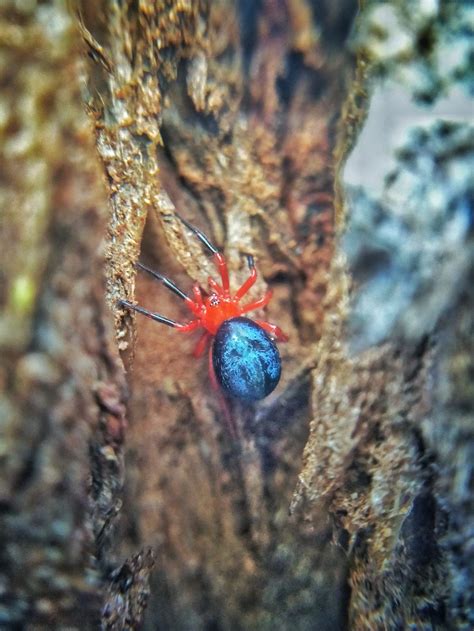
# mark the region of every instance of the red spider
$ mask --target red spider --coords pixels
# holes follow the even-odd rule
[[[268,304],[272,296],[271,289],[259,299],[241,306],[240,302],[257,280],[257,273],[252,255],[247,256],[250,271],[250,275],[234,294],[231,293],[228,270],[224,256],[215,248],[204,234],[184,219],[179,217],[189,230],[193,232],[212,254],[220,275],[221,286],[212,278],[208,278],[209,290],[204,296],[198,283],[193,285],[193,299],[180,290],[171,280],[139,263],[138,267],[156,278],[183,300],[194,317],[190,322],[180,323],[123,300],[119,301],[120,306],[133,310],[181,332],[190,332],[200,328],[204,331],[193,352],[195,358],[202,357],[209,342],[214,339],[209,348],[209,371],[213,385],[217,388],[221,387],[228,396],[245,401],[252,401],[264,398],[276,387],[280,377],[281,365],[278,351],[270,336],[283,343],[289,339],[279,327],[262,320],[251,320],[242,316],[253,310],[261,308]]]

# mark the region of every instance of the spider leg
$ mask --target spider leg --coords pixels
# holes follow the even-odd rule
[[[229,296],[230,290],[230,285],[227,264],[223,255],[219,252],[213,255],[214,261],[217,265],[222,282],[222,286],[225,293]]]
[[[228,294],[230,291],[229,275],[227,265],[224,257],[210,241],[206,235],[178,214],[179,213],[175,213],[188,229],[192,231],[205,246],[213,255],[214,261],[217,267],[222,280],[222,288],[224,292]]]
[[[273,292],[270,290],[265,293],[263,297],[253,302],[243,306],[240,312],[243,314],[256,309],[264,307],[268,304],[272,297]]]
[[[209,277],[208,282],[211,290],[219,295],[223,294],[228,297],[230,294],[230,286],[228,270],[227,265],[224,258],[222,254],[218,253],[213,256],[214,262],[218,268],[221,277],[222,285],[222,289],[218,284],[212,277]]]
[[[210,241],[206,236],[206,235],[176,212],[176,215],[187,228],[195,234],[198,238],[207,248],[214,255],[219,253],[217,249]]]
[[[213,347],[212,344],[209,348],[208,360],[210,381],[216,392],[221,408],[222,409],[227,427],[230,434],[233,439],[237,439],[237,428],[229,407],[229,405],[222,391],[217,379],[214,369],[212,355]]]
[[[222,289],[215,280],[211,277],[209,277],[208,280],[208,284],[211,290],[219,295],[222,293]]]
[[[288,335],[285,334],[280,327],[265,321],[259,320],[254,321],[262,328],[269,333],[279,341],[282,342],[287,342],[289,339]]]
[[[200,320],[194,320],[185,324],[180,323],[165,317],[161,315],[143,308],[126,300],[119,300],[118,305],[137,312],[155,321],[176,329],[182,332],[187,332],[192,331],[201,326]]]
[[[206,346],[208,342],[211,335],[208,331],[205,331],[200,338],[197,343],[193,352],[193,356],[196,358],[200,358],[206,350]]]
[[[198,314],[199,310],[194,302],[183,291],[179,289],[175,283],[166,277],[155,271],[147,267],[138,261],[136,264],[137,268],[138,268],[146,272],[159,281],[166,287],[174,293],[183,300],[192,313],[196,315]],[[202,304],[202,299],[201,304],[197,303],[199,308]],[[196,292],[194,292],[195,297],[196,299]]]
[[[250,275],[247,279],[237,291],[234,297],[237,301],[241,299],[250,289],[255,283],[257,279],[257,273],[254,262],[253,256],[247,254],[247,258],[250,271]]]
[[[200,310],[203,306],[203,301],[202,296],[201,289],[198,283],[195,283],[193,286],[194,303],[199,309]]]

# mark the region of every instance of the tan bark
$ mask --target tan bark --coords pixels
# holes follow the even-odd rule
[[[457,479],[464,471],[462,457],[449,469],[449,447],[468,457],[472,437],[466,423],[473,396],[466,384],[472,297],[468,289],[443,307],[456,309],[452,328],[442,320],[413,338],[387,326],[386,337],[355,354],[351,345],[352,304],[366,287],[359,259],[349,253],[361,207],[347,197],[341,171],[367,114],[375,51],[347,38],[351,27],[363,34],[370,5],[355,22],[357,6],[349,1],[312,3],[305,0],[104,2],[7,4],[0,11],[1,99],[0,103],[2,232],[1,407],[5,419],[0,447],[1,603],[0,624],[31,628],[186,629],[395,629],[400,624],[464,624],[470,604],[453,604],[462,554],[441,545],[446,533],[461,536],[463,552],[469,535],[463,524],[447,525],[445,506],[458,508],[466,519],[472,514]],[[284,375],[274,395],[255,406],[230,404],[238,435],[230,435],[218,397],[210,386],[206,361],[191,358],[195,338],[130,314],[116,304],[123,297],[179,321],[189,317],[176,296],[144,275],[135,275],[138,259],[173,279],[185,291],[216,273],[209,256],[177,217],[177,212],[204,231],[226,256],[235,288],[247,277],[246,253],[254,255],[260,278],[249,295],[255,299],[271,286],[275,295],[265,314],[291,336],[281,348]],[[445,445],[448,409],[455,409],[455,430]],[[432,378],[442,370],[438,393],[432,394]]]

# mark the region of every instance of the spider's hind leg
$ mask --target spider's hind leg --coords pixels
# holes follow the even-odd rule
[[[268,333],[269,333],[280,342],[287,342],[289,339],[288,335],[285,334],[280,327],[277,326],[266,321],[259,320],[255,320],[256,323]]]
[[[265,307],[269,303],[271,299],[273,294],[272,290],[268,290],[261,298],[254,301],[242,307],[242,314],[244,314],[257,309]]]
[[[193,352],[193,358],[200,358],[204,353],[206,349],[208,343],[212,335],[206,330],[201,336],[196,345]]]
[[[228,402],[220,386],[216,376],[213,364],[213,359],[212,355],[213,351],[213,346],[209,346],[208,363],[209,375],[211,384],[217,395],[227,428],[231,437],[235,440],[238,435],[236,423]]]

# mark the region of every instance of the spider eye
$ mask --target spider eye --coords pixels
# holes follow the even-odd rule
[[[210,302],[209,300],[211,306],[217,306],[220,304],[220,300],[217,295],[213,294],[210,298]]]

